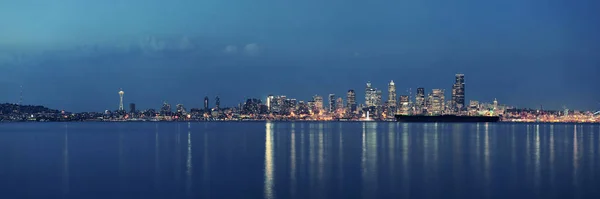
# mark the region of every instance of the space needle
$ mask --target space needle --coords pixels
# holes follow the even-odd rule
[[[123,102],[124,91],[122,89],[122,87],[118,93],[120,97],[120,101],[118,110],[120,111],[124,111],[124,107]]]

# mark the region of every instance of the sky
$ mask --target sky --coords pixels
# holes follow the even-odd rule
[[[68,0],[0,0],[0,102],[18,103],[22,85],[24,104],[36,104],[75,112],[113,110],[118,107],[118,92],[121,87],[125,92],[125,104],[134,103],[141,109],[159,108],[164,100],[172,104],[183,103],[187,108],[202,107],[204,96],[220,96],[223,106],[234,106],[248,97],[264,99],[268,94],[283,95],[300,100],[310,100],[314,94],[325,96],[330,93],[343,97],[348,89],[356,89],[359,103],[364,103],[365,82],[370,81],[387,96],[387,82],[395,80],[399,96],[419,87],[446,89],[446,96],[449,100],[455,73],[465,73],[466,100],[493,101],[496,97],[500,103],[519,107],[557,109],[600,109],[600,22],[600,1],[590,0],[507,0],[501,1],[455,0],[342,1],[208,0],[114,0],[92,1]]]

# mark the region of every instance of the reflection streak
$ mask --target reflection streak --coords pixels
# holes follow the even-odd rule
[[[573,183],[576,188],[577,186],[577,174],[579,166],[578,147],[578,142],[577,125],[574,125],[573,145]]]
[[[291,195],[294,196],[296,195],[296,150],[295,131],[295,127],[294,123],[292,123],[291,132],[291,138],[290,155],[291,159],[290,160],[290,167],[291,191]]]
[[[403,122],[402,141],[402,152],[403,160],[402,158],[403,166],[403,181],[402,186],[404,194],[405,192],[405,197],[408,198],[410,197],[410,191],[409,186],[410,182],[409,163],[409,148],[410,150],[409,143],[408,124],[404,123]]]
[[[187,176],[186,183],[186,188],[188,195],[191,195],[192,177],[192,168],[193,170],[192,163],[192,145],[191,136],[190,123],[188,122],[187,142],[187,149],[186,172]]]
[[[540,151],[540,139],[539,124],[536,125],[535,134],[535,141],[534,145],[535,149],[534,154],[535,161],[534,166],[534,179],[536,191],[536,193],[539,197],[541,174]]]
[[[554,185],[555,178],[554,165],[555,154],[554,137],[554,125],[550,125],[550,136],[549,140],[550,154],[549,162],[550,168],[550,182],[553,187]]]
[[[265,148],[265,154],[264,183],[264,197],[268,199],[274,198],[274,188],[273,190],[274,182],[274,159],[273,152],[274,154],[273,145],[273,131],[272,133],[273,124],[267,121],[266,125]]]
[[[268,122],[266,123],[265,140],[265,172],[264,191],[264,195],[266,199],[274,198],[274,193],[273,186],[274,184],[273,179],[275,174],[274,171],[275,169],[273,153],[273,123]]]

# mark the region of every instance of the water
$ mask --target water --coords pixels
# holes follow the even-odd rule
[[[542,124],[433,124],[367,123],[310,123],[306,122],[284,123],[244,122],[224,123],[18,123],[0,124],[0,198],[216,198],[484,198],[600,198],[600,160],[599,155],[600,125]]]

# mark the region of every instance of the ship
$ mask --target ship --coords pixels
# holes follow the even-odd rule
[[[396,121],[401,122],[418,122],[437,123],[435,122],[444,123],[477,123],[496,122],[500,121],[500,116],[472,116],[450,115],[431,115],[433,116],[425,115],[395,115]]]

